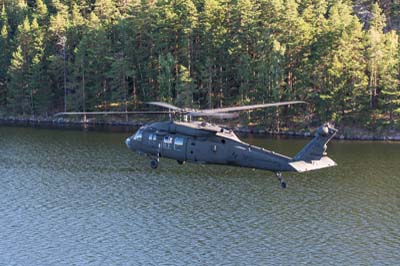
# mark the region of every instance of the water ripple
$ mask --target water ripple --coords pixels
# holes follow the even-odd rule
[[[151,171],[145,158],[128,151],[122,143],[127,134],[105,133],[0,127],[0,265],[300,265],[396,265],[400,259],[398,251],[400,247],[400,180],[399,149],[397,144],[338,142],[329,147],[332,157],[338,161],[339,167],[306,174],[288,174],[289,189],[282,191],[271,173],[237,168],[188,164],[180,166],[173,161],[162,160],[159,170]],[[295,154],[305,141],[252,139],[253,143],[288,154]]]

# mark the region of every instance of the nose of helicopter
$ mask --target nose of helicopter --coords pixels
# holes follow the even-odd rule
[[[130,145],[131,139],[129,136],[125,141],[126,146],[129,148],[130,148]]]

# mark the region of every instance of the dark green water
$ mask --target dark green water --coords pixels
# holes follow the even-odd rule
[[[285,174],[289,187],[283,191],[271,172],[229,167],[186,164],[182,166],[173,161],[163,159],[158,170],[151,170],[147,159],[129,151],[123,142],[129,133],[92,132],[4,127],[0,127],[0,265],[301,265],[398,265],[400,258],[400,144],[377,142],[333,142],[328,147],[328,153],[340,166],[304,174]],[[245,138],[248,142],[292,156],[309,140],[282,140],[259,138]]]

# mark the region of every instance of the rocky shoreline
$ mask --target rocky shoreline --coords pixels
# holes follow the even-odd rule
[[[137,128],[145,124],[144,122],[132,121],[112,121],[92,120],[88,121],[74,120],[70,120],[62,118],[22,118],[8,117],[6,118],[0,118],[0,125],[34,126],[57,127],[94,127],[120,127]],[[338,133],[335,137],[335,139],[342,140],[367,141],[400,141],[400,132],[388,132],[381,134],[365,131],[367,130],[354,132],[346,128],[346,130],[340,129]],[[293,131],[295,130],[272,131],[257,127],[235,127],[234,131],[240,134],[253,134],[258,135],[279,136],[290,137],[309,138],[313,137],[315,129],[309,131],[305,130]],[[345,132],[347,133],[340,133]]]

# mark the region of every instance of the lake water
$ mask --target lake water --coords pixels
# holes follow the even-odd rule
[[[157,170],[150,170],[149,160],[128,150],[123,142],[130,133],[123,133],[5,127],[0,127],[0,265],[302,265],[400,265],[400,143],[335,141],[328,146],[328,153],[340,166],[302,174],[284,174],[289,188],[282,190],[272,172],[230,167],[189,164],[179,165],[173,160],[162,159]],[[246,137],[248,142],[292,156],[309,140],[299,139],[281,140],[264,138]]]

